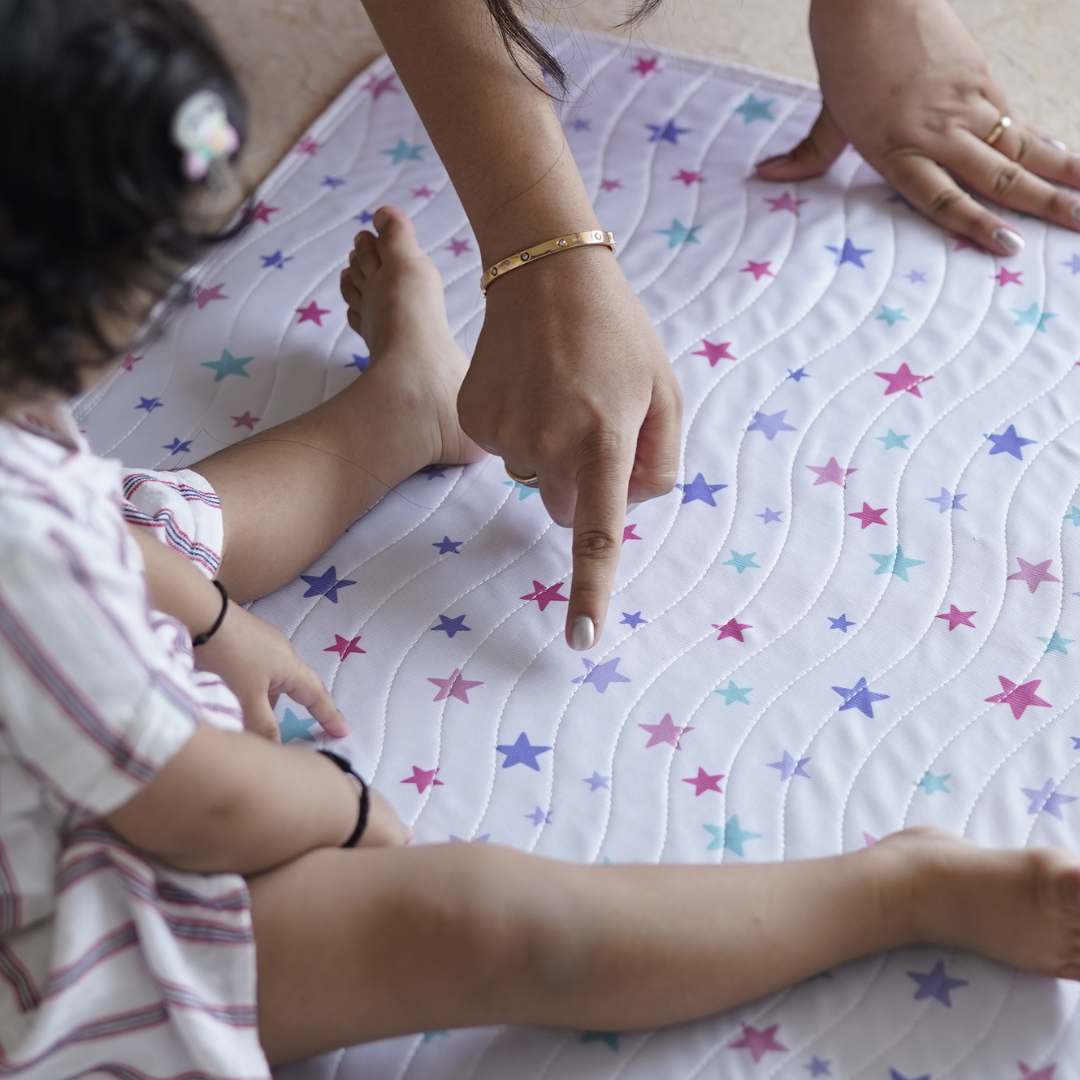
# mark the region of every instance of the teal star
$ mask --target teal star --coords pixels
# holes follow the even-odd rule
[[[714,692],[722,695],[725,700],[725,705],[730,705],[736,703],[741,703],[750,704],[749,700],[747,696],[753,688],[742,688],[736,685],[733,680],[729,680],[728,686],[723,688],[717,688]]]
[[[871,554],[872,558],[878,561],[878,566],[874,576],[891,573],[906,582],[910,580],[908,576],[908,569],[922,564],[926,561],[907,557],[903,553],[902,547],[898,546],[895,552],[884,554]]]
[[[246,369],[246,365],[253,361],[255,357],[236,357],[227,349],[223,349],[220,359],[210,362],[205,362],[200,365],[216,371],[214,382],[219,382],[231,375],[250,377]]]
[[[590,1032],[583,1032],[580,1041],[582,1044],[593,1042],[601,1042],[608,1046],[612,1051],[618,1052],[619,1046],[618,1047],[619,1034],[614,1032],[588,1031]]]
[[[761,834],[754,833],[743,829],[740,825],[738,816],[731,816],[724,825],[704,824],[705,830],[711,834],[713,838],[707,846],[707,850],[725,849],[740,857],[744,855],[744,844],[751,839],[761,838]]]
[[[951,792],[947,785],[951,777],[951,774],[942,774],[938,775],[931,772],[927,771],[916,786],[920,788],[928,794],[936,792],[940,792],[948,794]]]
[[[539,489],[533,486],[521,484],[515,481],[503,481],[504,485],[511,487],[516,489],[519,501],[523,501],[533,495],[539,494]]]
[[[671,225],[668,229],[654,230],[659,234],[668,236],[668,248],[674,248],[684,243],[702,243],[697,234],[702,225],[685,226],[677,219],[673,219]]]
[[[1041,637],[1037,639],[1046,644],[1045,652],[1055,651],[1068,656],[1067,647],[1069,644],[1073,643],[1074,639],[1067,639],[1062,636],[1055,630],[1049,638]]]
[[[442,1029],[436,1029],[422,1033],[422,1043],[427,1043],[439,1037],[449,1037],[449,1031]]]
[[[396,146],[382,151],[382,153],[390,156],[393,164],[399,164],[405,161],[416,160],[423,160],[422,153],[425,148],[423,144],[410,144],[400,137]]]
[[[1074,506],[1064,515],[1064,519],[1070,521],[1075,526],[1080,526],[1080,507]]]
[[[910,449],[907,445],[907,440],[911,436],[908,434],[901,435],[896,433],[890,428],[885,435],[876,437],[877,440],[882,442],[885,450],[893,448]]]
[[[729,565],[734,567],[740,574],[745,570],[751,568],[762,568],[754,560],[756,553],[741,554],[732,548],[732,557],[724,562],[723,565]]]
[[[775,103],[775,99],[757,99],[754,94],[750,93],[740,106],[736,108],[735,112],[742,115],[744,124],[749,124],[758,119],[769,120],[775,120],[776,118],[772,111],[772,107]]]
[[[1055,313],[1045,312],[1037,303],[1033,303],[1026,309],[1012,309],[1017,318],[1015,325],[1020,326],[1033,325],[1040,332],[1046,332],[1046,325],[1049,320],[1057,317]]]
[[[882,304],[881,310],[876,317],[877,320],[885,321],[891,327],[900,321],[907,321],[907,317],[902,308],[892,308]]]
[[[313,737],[310,733],[311,726],[314,722],[313,717],[298,717],[291,708],[286,708],[281,721],[279,725],[282,743],[304,740],[313,742]]]

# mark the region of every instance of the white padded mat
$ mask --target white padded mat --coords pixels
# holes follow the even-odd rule
[[[561,642],[568,580],[567,534],[551,525],[537,496],[507,480],[499,462],[429,471],[405,482],[296,583],[256,605],[324,675],[355,729],[349,749],[426,841],[490,840],[569,859],[722,862],[787,859],[855,849],[908,823],[935,823],[991,845],[1077,845],[1080,840],[1080,616],[1080,450],[1077,298],[1080,294],[1080,238],[1025,219],[1026,253],[1000,262],[938,232],[900,202],[853,153],[824,180],[783,188],[748,179],[753,161],[792,145],[817,112],[814,90],[761,75],[575,35],[555,42],[575,82],[565,127],[604,224],[619,236],[621,263],[654,318],[686,394],[683,487],[630,513],[610,625],[585,663]],[[367,349],[346,327],[335,280],[360,222],[385,200],[406,207],[445,278],[451,323],[468,349],[480,328],[479,260],[463,212],[414,112],[384,59],[353,83],[264,186],[255,224],[199,270],[197,301],[178,313],[168,336],[121,369],[80,411],[93,445],[132,464],[176,468],[315,404],[361,375]],[[925,949],[873,958],[705,1023],[645,1034],[492,1030],[429,1034],[335,1054],[282,1076],[437,1078],[853,1077],[898,1080],[1080,1077],[1076,988],[1013,974],[970,956]],[[293,710],[282,716],[287,738],[310,737],[311,720]]]

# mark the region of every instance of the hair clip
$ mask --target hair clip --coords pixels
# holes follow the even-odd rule
[[[238,149],[240,140],[236,129],[229,121],[225,101],[217,92],[201,89],[188,97],[177,109],[172,126],[172,137],[183,155],[183,172],[190,181],[202,180],[207,176],[215,162],[231,155]]]

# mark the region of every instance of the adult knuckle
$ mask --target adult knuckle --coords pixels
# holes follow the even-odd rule
[[[1022,175],[1022,169],[1013,162],[996,170],[991,184],[993,195],[998,198],[1006,196],[1015,189]]]
[[[1016,150],[1013,156],[1015,162],[1019,164],[1023,162],[1029,156],[1031,149],[1031,144],[1029,139],[1024,133],[1019,133]]]
[[[928,209],[931,214],[937,216],[945,216],[955,210],[965,200],[965,194],[952,185],[940,189],[930,199],[928,203]]]
[[[620,542],[609,529],[602,528],[592,528],[582,530],[575,536],[572,547],[574,558],[596,561],[602,561],[611,557],[619,550]]]

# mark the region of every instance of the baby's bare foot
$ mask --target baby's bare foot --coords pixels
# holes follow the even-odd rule
[[[364,391],[385,396],[388,409],[398,410],[406,422],[416,425],[415,437],[429,442],[430,463],[470,463],[481,459],[485,453],[462,432],[457,417],[457,394],[470,361],[455,343],[447,321],[441,277],[433,262],[419,247],[411,221],[395,207],[383,207],[373,217],[379,235],[364,231],[357,235],[349,266],[341,275],[342,294],[349,305],[349,325],[364,338],[371,352],[371,365],[363,379]]]

